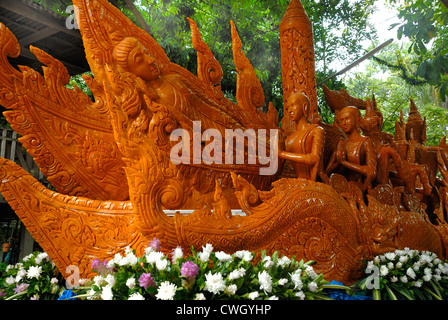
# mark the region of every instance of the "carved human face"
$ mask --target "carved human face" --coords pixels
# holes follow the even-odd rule
[[[358,124],[357,123],[358,120],[356,115],[353,110],[349,108],[345,108],[340,111],[338,124],[345,133],[350,133],[356,129]]]
[[[146,81],[152,81],[158,79],[160,75],[160,72],[154,58],[144,53],[142,46],[139,43],[135,48],[130,51],[128,58],[128,63],[129,71],[133,73],[141,78]]]
[[[306,107],[308,106],[307,101],[305,96],[297,95],[293,95],[287,100],[286,104],[286,108],[291,120],[296,121],[300,120],[300,118],[304,116],[305,112],[304,112]]]
[[[290,116],[290,120],[297,121],[299,120],[303,113],[303,109],[297,104],[293,104],[288,107],[288,112]]]

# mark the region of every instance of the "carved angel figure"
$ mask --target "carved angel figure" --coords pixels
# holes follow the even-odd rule
[[[279,157],[290,160],[294,163],[295,172],[297,177],[315,181],[321,164],[325,138],[325,132],[322,127],[316,124],[311,124],[308,118],[310,110],[310,102],[306,95],[299,93],[295,93],[290,96],[286,102],[285,109],[289,114],[289,118],[296,123],[296,128],[295,132],[288,136],[285,141],[285,150],[279,152]]]

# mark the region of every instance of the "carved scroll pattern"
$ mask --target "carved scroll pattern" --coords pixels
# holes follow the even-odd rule
[[[238,191],[237,196],[243,209],[247,216],[231,216],[226,219],[220,218],[216,214],[205,209],[197,210],[188,217],[177,215],[175,217],[177,232],[181,246],[187,247],[191,245],[198,247],[210,242],[219,250],[238,250],[242,248],[253,249],[268,249],[272,252],[276,250],[288,254],[287,249],[293,247],[295,252],[299,251],[294,246],[307,247],[297,239],[301,238],[300,233],[311,226],[307,224],[301,224],[309,218],[313,218],[323,224],[330,225],[344,243],[350,243],[353,247],[353,253],[342,252],[340,259],[350,261],[357,253],[359,242],[359,235],[353,230],[357,230],[352,210],[344,200],[332,191],[330,187],[297,179],[283,179],[274,184],[274,188],[268,192],[260,193],[240,177],[234,177],[234,182]],[[328,205],[323,206],[322,197],[329,201],[324,201]],[[333,217],[328,212],[334,212]],[[352,232],[346,233],[349,228]],[[328,241],[322,237],[323,242]],[[214,207],[220,207],[217,203]],[[324,245],[330,245],[329,241]],[[343,258],[344,254],[349,258]]]
[[[1,159],[0,176],[3,182],[0,186],[0,190],[33,237],[49,255],[62,273],[68,265],[74,265],[80,267],[80,277],[86,277],[94,274],[90,269],[90,263],[92,258],[109,259],[116,253],[124,250],[127,246],[131,246],[141,253],[148,242],[137,230],[135,226],[132,206],[130,202],[102,201],[67,196],[48,190],[19,166],[9,160]]]

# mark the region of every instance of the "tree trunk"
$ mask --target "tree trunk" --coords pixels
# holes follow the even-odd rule
[[[125,0],[126,5],[128,9],[132,12],[137,20],[137,21],[141,28],[149,34],[152,35],[152,31],[149,25],[148,25],[143,17],[135,5],[133,0]]]

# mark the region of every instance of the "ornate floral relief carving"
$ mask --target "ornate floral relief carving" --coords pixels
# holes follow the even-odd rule
[[[198,54],[199,78],[170,61],[155,40],[136,27],[106,0],[73,0],[78,9],[77,18],[94,78],[84,77],[95,96],[95,103],[76,90],[63,88],[68,74],[60,63],[38,49],[32,51],[47,65],[44,78],[31,69],[11,70],[5,57],[18,55],[18,44],[12,34],[0,24],[0,99],[9,109],[7,118],[16,130],[23,133],[21,140],[61,193],[53,192],[45,188],[15,164],[4,159],[0,160],[0,190],[32,234],[62,271],[70,264],[78,264],[84,277],[90,274],[89,265],[92,258],[107,258],[129,246],[140,252],[150,238],[160,238],[165,248],[200,246],[210,243],[218,250],[226,251],[266,249],[270,253],[276,250],[283,254],[317,261],[316,269],[329,277],[349,284],[360,276],[362,259],[371,259],[375,254],[402,247],[433,251],[441,257],[447,257],[448,228],[446,223],[447,197],[446,142],[430,151],[417,139],[406,140],[404,121],[398,124],[394,148],[409,147],[412,151],[403,158],[417,165],[434,158],[443,178],[429,179],[432,194],[414,194],[392,178],[379,184],[374,181],[361,190],[356,182],[338,174],[320,175],[320,182],[292,177],[287,164],[280,175],[263,176],[258,174],[260,165],[236,164],[173,163],[170,159],[171,133],[177,129],[187,130],[193,143],[205,130],[213,128],[223,134],[226,129],[242,129],[277,128],[278,114],[271,103],[268,113],[258,116],[262,93],[233,26],[235,63],[239,73],[237,106],[223,100],[219,88],[220,68],[202,39],[195,25],[191,20],[193,42]],[[280,29],[285,99],[295,91],[303,91],[314,104],[315,94],[314,57],[310,24],[298,0],[292,0]],[[336,149],[335,145],[348,137],[335,126],[322,124],[327,139],[323,156],[324,164]],[[164,209],[177,210],[182,208],[196,209],[191,215],[166,216]],[[202,131],[194,136],[193,121],[201,121]],[[244,215],[232,215],[231,211],[236,205],[243,210]],[[144,68],[136,62],[129,64],[128,58],[142,58]],[[431,198],[432,214],[424,197],[433,197],[437,192],[438,198]],[[320,121],[316,108],[310,123]],[[284,116],[282,128],[288,133],[288,119]],[[376,129],[366,120],[366,129]],[[101,191],[113,196],[105,200]],[[256,95],[245,86],[254,86]],[[430,153],[430,158],[421,156]]]
[[[94,199],[128,199],[127,188],[123,188],[127,183],[122,169],[121,156],[115,145],[108,115],[98,106],[99,102],[93,104],[88,96],[83,93],[78,89],[72,90],[63,87],[69,80],[69,76],[65,67],[58,61],[38,48],[33,47],[29,48],[43,64],[44,78],[36,71],[24,66],[20,67],[21,72],[15,71],[12,77],[1,77],[2,88],[6,88],[14,95],[14,103],[10,103],[6,95],[0,101],[4,106],[10,109],[5,115],[12,127],[17,132],[22,135],[21,141],[52,185],[61,192],[68,194],[90,197]],[[82,159],[75,155],[80,152],[84,152],[84,160],[88,158],[96,162],[98,168],[106,169],[111,163],[115,163],[116,170],[94,176],[84,170],[85,161],[76,161]],[[8,47],[17,42],[7,29],[2,29],[2,39],[8,39],[8,44],[2,51],[2,62],[0,69],[3,73],[10,71],[10,66],[6,59],[6,54],[15,53]],[[86,141],[86,132],[90,133],[90,142],[94,139],[97,145],[101,144],[105,148],[109,149],[109,154],[98,157],[98,153],[92,153],[88,154],[89,150],[82,147]]]
[[[8,160],[2,159],[0,170],[0,177],[5,182],[1,186],[1,192],[5,197],[30,232],[34,239],[39,242],[61,271],[70,265],[76,265],[80,267],[81,276],[88,276],[91,272],[89,268],[91,258],[100,258],[104,259],[122,250],[127,246],[131,246],[141,251],[149,241],[139,234],[133,222],[134,218],[131,202],[124,202],[108,201],[104,202],[83,198],[66,196],[48,190],[16,164]]]

